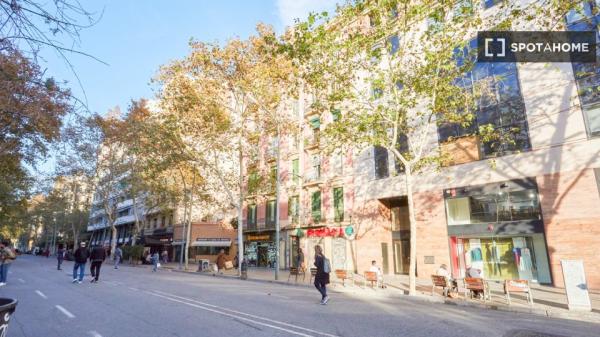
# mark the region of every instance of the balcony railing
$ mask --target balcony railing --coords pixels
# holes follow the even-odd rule
[[[320,168],[316,168],[307,172],[304,183],[306,185],[313,185],[322,182],[322,177],[320,173]]]

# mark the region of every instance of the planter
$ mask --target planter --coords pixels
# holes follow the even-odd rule
[[[7,336],[7,332],[10,319],[16,308],[18,302],[14,299],[6,298],[0,298],[0,336]]]

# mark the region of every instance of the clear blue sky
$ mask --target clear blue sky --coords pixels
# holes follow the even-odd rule
[[[224,41],[231,37],[238,36],[243,38],[253,33],[257,21],[271,24],[280,32],[296,17],[305,17],[309,11],[328,9],[333,7],[334,0],[183,0],[158,1],[110,0],[82,0],[82,5],[91,12],[104,12],[100,21],[94,26],[81,32],[81,45],[77,48],[94,56],[109,64],[105,65],[86,57],[72,54],[68,57],[73,64],[86,94],[88,106],[92,111],[102,113],[118,104],[124,110],[132,98],[152,98],[153,92],[149,83],[160,65],[184,56],[188,51],[188,41],[192,38],[203,41]],[[47,69],[47,74],[53,76],[58,80],[67,80],[75,95],[83,98],[83,94],[74,76],[64,62],[47,49],[43,55],[46,61],[41,65]]]

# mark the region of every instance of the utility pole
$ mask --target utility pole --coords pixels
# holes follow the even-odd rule
[[[280,213],[279,209],[280,201],[279,202],[280,196],[280,123],[276,122],[277,126],[276,141],[277,141],[276,148],[277,153],[276,154],[276,197],[275,202],[276,206],[275,217],[275,245],[276,249],[275,266],[275,280],[278,280],[279,275],[280,255]]]

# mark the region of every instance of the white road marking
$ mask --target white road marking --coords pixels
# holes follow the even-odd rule
[[[178,298],[210,307],[215,308],[233,313],[238,315],[242,315],[247,316],[252,318],[286,326],[300,330],[302,330],[324,336],[333,337],[338,337],[338,336],[315,330],[288,323],[275,320],[259,316],[254,315],[239,311],[225,308],[215,305],[206,303],[189,298],[179,296],[167,293],[163,291],[155,290],[154,292]]]
[[[20,278],[17,280],[22,283],[26,283],[24,282],[26,281]]]
[[[132,287],[128,287],[128,289],[135,291],[139,291],[139,289]]]
[[[96,331],[89,331],[90,335],[93,337],[104,337]]]
[[[68,317],[71,318],[75,318],[75,316],[63,307],[59,305],[55,305],[55,307]]]
[[[173,298],[165,296],[159,294],[146,291],[149,294],[154,296],[163,298],[171,301],[180,303],[197,308],[230,317],[234,319],[247,321],[251,323],[264,326],[283,331],[293,334],[306,337],[314,337],[314,336],[298,332],[266,323],[256,321],[248,318],[235,316],[236,315],[226,313],[226,312],[216,310],[199,305],[187,302]]]
[[[36,293],[41,297],[45,299],[47,299],[47,296],[44,294],[39,290],[35,290]]]

